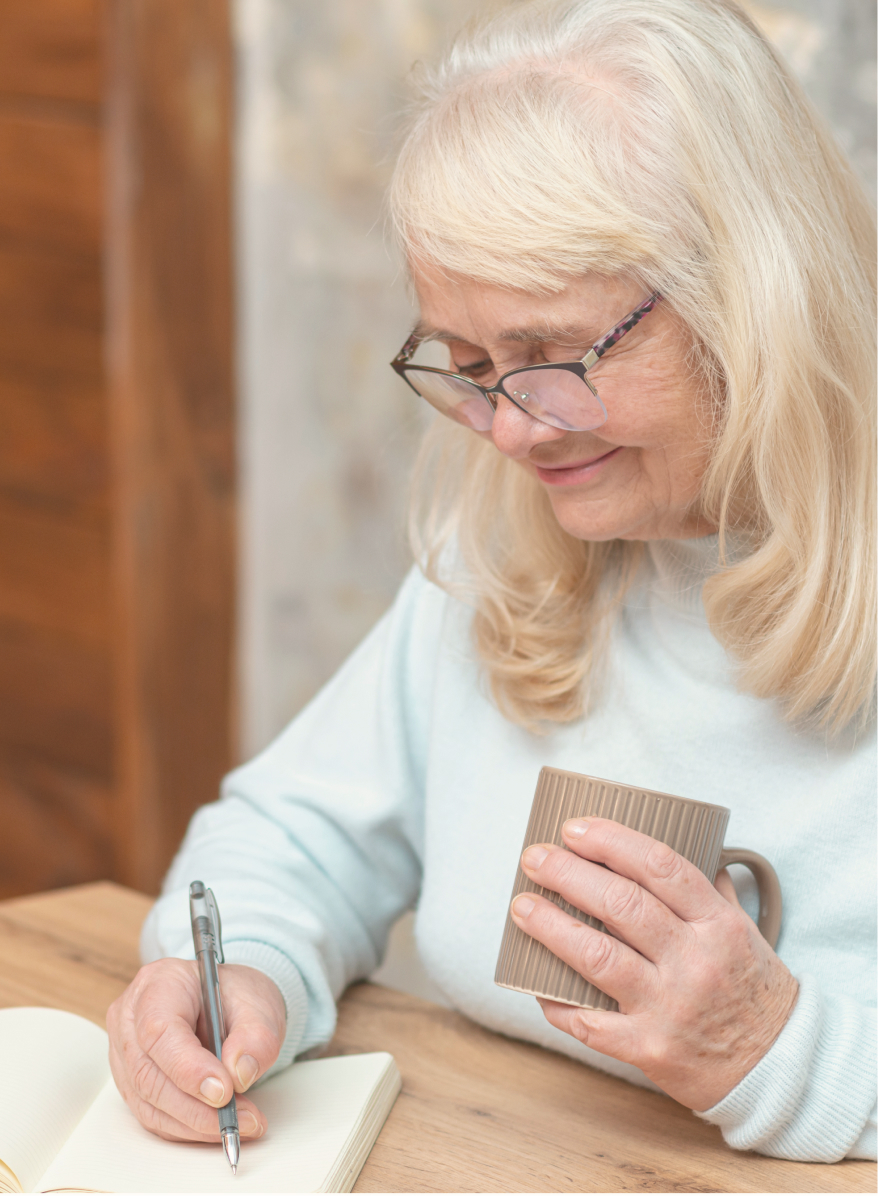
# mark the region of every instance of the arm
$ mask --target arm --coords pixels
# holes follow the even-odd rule
[[[222,800],[197,812],[169,873],[161,896],[143,930],[142,947],[145,960],[165,955],[193,958],[185,892],[195,876],[213,886],[222,915],[226,960],[262,970],[280,988],[287,1011],[287,1033],[275,1068],[332,1036],[337,998],[348,984],[371,973],[380,963],[391,924],[416,900],[420,882],[423,772],[433,662],[441,628],[444,596],[413,572],[390,611],[330,683],[263,754],[225,779]]]
[[[173,1139],[218,1141],[216,1108],[333,1033],[336,1000],[347,984],[370,973],[380,961],[391,924],[417,898],[421,873],[423,772],[434,662],[441,635],[445,596],[412,573],[392,609],[334,679],[265,753],[226,779],[221,800],[197,812],[142,933],[143,969],[108,1011],[111,1068],[120,1091],[140,1121],[154,1133]],[[219,1061],[197,1039],[201,1001],[187,909],[190,880],[200,878],[214,888],[222,914],[226,964],[219,969],[227,1035]],[[266,1118],[248,1097],[238,1096],[241,1136],[260,1137]]]

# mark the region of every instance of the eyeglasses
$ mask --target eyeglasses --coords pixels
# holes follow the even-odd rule
[[[485,387],[464,375],[433,367],[410,364],[411,357],[427,338],[413,332],[390,365],[416,392],[444,415],[476,431],[490,431],[500,394],[540,422],[565,431],[589,431],[601,426],[607,421],[607,412],[587,373],[601,357],[661,301],[662,294],[655,292],[596,342],[582,360],[562,363],[545,363],[506,372],[493,387]]]

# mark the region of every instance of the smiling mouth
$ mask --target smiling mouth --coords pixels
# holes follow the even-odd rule
[[[586,480],[595,474],[603,464],[607,462],[621,452],[623,445],[589,460],[566,466],[542,466],[535,464],[537,474],[541,481],[550,485],[558,485],[573,484]]]

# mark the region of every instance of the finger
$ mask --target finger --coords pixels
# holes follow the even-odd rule
[[[599,919],[620,939],[651,961],[656,962],[666,954],[669,945],[678,939],[683,927],[679,919],[663,903],[634,881],[582,858],[578,854],[553,844],[537,844],[530,847],[523,853],[521,864],[528,877],[543,887],[557,893],[573,906]]]
[[[606,865],[614,872],[634,881],[653,895],[683,921],[697,921],[720,916],[727,908],[726,902],[699,869],[668,846],[646,835],[608,819],[591,818],[570,820],[562,828],[565,842],[571,850],[583,858]]]
[[[178,1120],[169,1114],[144,1100],[136,1092],[130,1091],[122,1092],[126,1102],[141,1124],[147,1129],[161,1137],[172,1140],[207,1142],[221,1142],[218,1126],[212,1127],[212,1132],[203,1132]]]
[[[530,893],[518,895],[511,907],[512,917],[518,926],[545,946],[584,977],[617,1001],[623,1010],[636,1007],[654,996],[657,985],[657,971],[653,965],[636,952],[610,935],[588,926],[567,914],[546,898]]]
[[[218,1132],[217,1110],[177,1088],[166,1074],[162,1072],[151,1058],[136,1048],[128,1049],[123,1063],[111,1044],[110,1065],[120,1091],[168,1116],[192,1134],[210,1141]],[[265,1129],[265,1119],[255,1105],[245,1096],[236,1101],[239,1129],[242,1137],[253,1138],[261,1136]]]
[[[141,1123],[153,1133],[167,1139],[219,1143],[221,1139],[216,1113],[212,1113],[213,1123],[209,1131],[200,1131],[179,1120],[163,1110],[143,1100],[135,1093],[124,1094],[126,1101]],[[239,1110],[239,1127],[242,1137],[251,1140],[261,1136],[265,1130],[260,1126],[256,1132],[252,1132],[245,1116],[243,1120]]]
[[[135,1014],[135,1038],[140,1049],[179,1090],[215,1108],[225,1105],[234,1093],[234,1080],[222,1063],[202,1045],[187,1017],[178,1011],[179,999],[175,989],[168,992],[151,992]],[[197,1019],[198,1010],[192,1012]]]
[[[643,1049],[636,1019],[622,1013],[583,1009],[544,999],[537,998],[546,1018],[552,1025],[575,1038],[587,1046],[601,1053],[635,1065],[643,1059]]]
[[[223,1063],[234,1078],[236,1091],[244,1092],[271,1067],[278,1057],[285,1035],[285,1011],[282,1001],[273,1004],[248,987],[240,1000],[234,982],[223,988],[223,998],[226,1015],[227,1037],[223,1046]]]

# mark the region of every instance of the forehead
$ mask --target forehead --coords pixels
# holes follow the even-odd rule
[[[421,268],[411,270],[420,306],[419,334],[439,339],[464,341],[482,345],[507,341],[541,342],[566,338],[597,339],[640,300],[642,286],[628,280],[610,279],[597,275],[587,275],[570,282],[553,294],[539,295]]]

